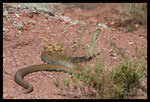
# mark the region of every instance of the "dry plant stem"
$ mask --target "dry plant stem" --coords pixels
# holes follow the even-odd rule
[[[100,32],[101,30],[100,29],[96,29],[93,34],[92,36],[92,40],[91,38],[89,49],[87,50],[86,57],[88,58],[92,53],[94,49],[95,45],[96,38]]]

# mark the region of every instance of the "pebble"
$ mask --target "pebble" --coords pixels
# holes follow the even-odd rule
[[[53,78],[53,76],[52,75],[48,75],[48,77]]]
[[[8,70],[5,70],[5,73],[9,75],[12,74],[12,71]]]
[[[135,42],[130,42],[127,44],[131,45]]]
[[[19,14],[14,14],[17,16],[15,17],[20,17]]]
[[[18,34],[21,35],[23,33],[20,31],[18,31]]]
[[[8,96],[8,94],[3,94],[3,98],[7,98]]]

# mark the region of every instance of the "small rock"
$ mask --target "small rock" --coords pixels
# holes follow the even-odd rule
[[[30,13],[27,14],[28,17],[31,18],[35,15],[34,14],[30,12]]]
[[[8,29],[5,27],[3,27],[3,32],[7,31]]]
[[[11,73],[13,72],[9,70],[5,70],[5,73],[9,75],[13,74]]]
[[[118,54],[114,53],[110,53],[110,56],[114,57],[115,56]]]
[[[139,24],[136,24],[134,25],[136,29],[137,28],[139,27]]]
[[[23,25],[19,23],[14,22],[14,24],[12,24],[20,29],[24,28],[23,27]]]
[[[9,26],[5,26],[9,29],[12,27]]]
[[[53,78],[53,76],[52,75],[48,75],[48,77]]]
[[[102,24],[98,23],[97,26],[100,27],[107,29],[109,27],[104,24]]]
[[[19,14],[14,14],[17,16],[15,17],[20,17]]]
[[[31,20],[26,24],[30,24],[35,25],[37,23],[33,20]]]
[[[115,57],[111,57],[114,61],[116,59],[117,60],[119,58]]]
[[[45,29],[49,30],[51,28],[48,27]]]
[[[116,22],[111,22],[110,25],[114,25],[115,23]]]
[[[3,17],[4,15],[7,16],[8,15],[8,11],[5,10],[3,13]]]
[[[8,96],[8,94],[3,94],[3,98],[7,98]]]
[[[131,45],[135,42],[130,42],[127,44]]]
[[[117,29],[113,28],[110,30],[114,31]]]
[[[18,34],[21,35],[23,33],[20,31],[18,31]]]

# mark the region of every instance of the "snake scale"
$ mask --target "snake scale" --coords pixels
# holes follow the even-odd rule
[[[99,55],[99,53],[89,57],[88,58],[84,56],[82,57],[69,57],[66,59],[61,58],[59,54],[57,54],[51,53],[47,51],[43,51],[41,55],[41,59],[45,62],[49,63],[47,64],[45,64],[35,65],[23,68],[17,71],[14,77],[15,82],[21,86],[26,89],[26,90],[21,93],[26,94],[27,94],[33,91],[33,86],[29,83],[24,80],[23,81],[24,76],[25,76],[30,73],[40,71],[62,71],[70,73],[77,73],[81,71],[79,67],[74,63],[78,62],[82,62],[85,61],[85,62],[90,60],[98,55]]]

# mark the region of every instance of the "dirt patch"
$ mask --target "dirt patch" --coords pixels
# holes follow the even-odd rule
[[[97,39],[95,47],[94,53],[101,53],[100,57],[100,61],[103,61],[105,64],[105,68],[109,70],[109,67],[114,65],[119,62],[119,56],[115,55],[116,56],[111,57],[110,48],[110,43],[114,42],[118,48],[124,48],[129,56],[134,59],[136,54],[135,48],[140,49],[143,45],[147,50],[147,28],[143,26],[141,22],[137,20],[133,23],[130,22],[135,19],[124,20],[119,16],[120,4],[110,4],[104,3],[88,4],[63,4],[45,5],[41,7],[30,7],[25,5],[12,3],[3,4],[3,67],[3,98],[8,99],[69,99],[73,99],[70,97],[61,95],[60,90],[53,85],[53,81],[55,77],[65,73],[49,72],[38,72],[29,74],[24,78],[34,86],[34,91],[27,95],[19,93],[24,89],[14,82],[14,76],[17,70],[32,65],[37,65],[43,63],[40,58],[41,53],[43,49],[42,44],[43,40],[40,37],[44,37],[48,39],[52,39],[56,42],[62,41],[64,48],[67,48],[69,55],[73,51],[74,45],[79,39],[81,35],[84,31],[86,29],[85,33],[82,38],[81,43],[79,48],[74,56],[83,56],[88,48],[92,34],[98,28],[102,30]],[[139,94],[142,94],[142,96],[137,96],[133,98],[147,98],[147,93],[139,90]],[[146,78],[143,84],[147,89],[147,80]],[[133,27],[132,33],[127,29]],[[123,32],[124,28],[127,31]],[[38,9],[43,8],[45,9]]]

